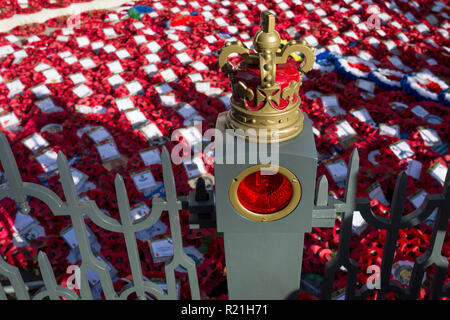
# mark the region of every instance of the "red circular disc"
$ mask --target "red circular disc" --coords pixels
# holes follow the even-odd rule
[[[293,190],[291,183],[284,175],[278,173],[271,175],[261,175],[260,170],[249,175],[242,180],[238,187],[237,192],[238,199],[243,207],[252,212],[262,214],[268,214],[280,211],[288,205],[292,198]]]

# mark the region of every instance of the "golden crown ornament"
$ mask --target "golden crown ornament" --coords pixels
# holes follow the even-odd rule
[[[250,129],[255,129],[257,136],[253,139],[244,133],[244,138],[252,140],[264,139],[269,142],[276,140],[280,142],[291,139],[300,134],[303,128],[304,117],[299,108],[300,104],[299,89],[302,83],[303,73],[309,72],[312,68],[315,60],[314,49],[308,45],[306,41],[299,41],[291,40],[279,51],[281,40],[279,34],[275,29],[275,16],[269,11],[261,12],[261,28],[254,37],[253,44],[256,52],[251,52],[241,41],[227,42],[220,52],[218,62],[221,70],[229,76],[231,83],[233,94],[230,99],[231,109],[227,114],[226,127],[232,129],[240,129],[235,134],[240,135]],[[227,60],[232,53],[239,53],[245,59],[235,66]],[[288,60],[288,56],[293,52],[301,54],[299,69],[294,62]]]

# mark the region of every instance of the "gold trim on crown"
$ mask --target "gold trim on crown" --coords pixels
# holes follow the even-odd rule
[[[251,52],[241,41],[227,42],[219,55],[218,62],[222,72],[228,75],[232,84],[233,96],[240,98],[238,103],[231,98],[231,108],[227,116],[227,127],[234,129],[266,129],[267,134],[261,133],[257,138],[264,138],[269,142],[275,139],[280,142],[291,139],[300,134],[303,128],[303,114],[299,111],[300,99],[298,92],[302,82],[302,73],[297,81],[291,81],[288,87],[282,89],[275,81],[276,65],[286,63],[289,55],[294,52],[300,52],[302,56],[300,68],[301,72],[306,73],[312,69],[315,59],[313,48],[309,46],[305,40],[299,41],[291,40],[282,48],[281,52],[277,53],[281,40],[279,34],[275,29],[275,17],[270,11],[263,11],[261,15],[261,28],[254,37],[253,44],[256,52]],[[261,81],[254,93],[242,80],[235,83],[233,76],[236,67],[226,60],[233,53],[241,54],[248,65],[259,65]],[[245,102],[255,100],[257,106],[264,102],[262,109],[252,111],[246,108]],[[288,106],[282,110],[276,108],[280,103],[280,98],[288,101]],[[278,130],[277,137],[273,134],[272,130]],[[294,103],[294,96],[298,97]],[[247,136],[246,139],[253,140]]]

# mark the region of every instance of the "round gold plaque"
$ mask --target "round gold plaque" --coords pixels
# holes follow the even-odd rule
[[[301,186],[297,177],[290,171],[284,167],[276,166],[272,166],[269,164],[261,164],[246,168],[234,177],[229,188],[229,199],[234,209],[242,216],[250,220],[260,222],[266,222],[278,220],[283,218],[290,214],[299,204],[301,197]],[[287,205],[281,210],[271,213],[264,214],[253,212],[244,207],[239,200],[237,193],[238,188],[243,179],[249,175],[262,169],[263,168],[273,168],[274,170],[287,178],[291,184],[292,190],[292,194],[291,199]]]

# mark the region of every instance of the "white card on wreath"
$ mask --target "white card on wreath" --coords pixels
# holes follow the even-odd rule
[[[61,111],[63,111],[63,108],[57,106],[53,103],[52,99],[48,97],[48,98],[43,99],[35,102],[35,103],[41,111],[41,112],[46,113],[51,113]]]
[[[406,141],[402,140],[399,141],[391,145],[390,144],[390,148],[395,155],[400,159],[405,159],[414,156],[414,152],[411,149],[409,145]]]
[[[126,49],[120,49],[115,52],[116,56],[120,59],[126,59],[131,57],[129,53]]]
[[[57,169],[57,153],[52,150],[46,150],[46,151],[39,155],[34,158],[40,163],[45,172],[49,172],[53,171]]]
[[[87,181],[89,177],[86,174],[75,168],[71,167],[70,169],[73,181],[75,186],[77,190],[81,188],[83,184]]]
[[[150,214],[151,211],[149,207],[143,202],[142,202],[137,205],[131,208],[130,211],[131,216],[133,220],[137,220],[142,218]]]
[[[369,81],[362,79],[357,79],[356,84],[357,87],[366,91],[373,93],[375,89],[375,83],[371,81]]]
[[[423,166],[421,162],[416,160],[410,159],[408,161],[408,166],[406,172],[406,174],[414,178],[415,179],[419,179],[421,174],[422,166]]]
[[[193,61],[189,55],[185,52],[183,52],[181,53],[175,54],[175,55],[180,62],[184,65],[191,63]]]
[[[359,109],[354,109],[350,111],[350,113],[362,122],[366,123],[370,123],[374,121],[373,120],[370,115],[367,109],[365,108],[357,108]]]
[[[448,169],[448,168],[438,161],[437,161],[426,171],[442,185],[444,185],[445,180]]]
[[[129,97],[124,97],[122,98],[117,98],[115,101],[117,107],[120,112],[127,110],[134,109],[135,107],[134,103],[133,103]]]
[[[178,80],[178,77],[172,69],[168,68],[167,69],[160,71],[160,73],[163,78],[166,82],[172,82]]]
[[[136,108],[137,109],[128,110],[124,112],[126,117],[131,124],[134,125],[146,122],[148,120],[145,116],[140,110]]]
[[[4,128],[6,130],[8,130],[16,128],[19,126],[20,126],[20,121],[17,117],[13,112],[12,112],[0,116],[0,126]]]
[[[190,146],[194,146],[197,144],[201,144],[202,142],[202,135],[198,128],[194,126],[190,126],[192,127],[178,129],[186,141]]]
[[[138,30],[143,28],[146,26],[140,21],[133,23],[133,26]]]
[[[397,125],[389,125],[382,123],[380,123],[379,126],[379,134],[382,135],[388,135],[390,136],[399,138],[400,136],[400,127]]]
[[[149,241],[150,246],[150,250],[152,254],[152,258],[155,263],[162,262],[163,262],[169,259],[173,256],[173,244],[172,239],[168,238],[166,239],[165,239]]]
[[[336,123],[337,133],[336,131],[337,136],[341,139],[346,139],[357,135],[356,131],[352,128],[350,124],[347,120],[343,120]]]
[[[22,93],[25,87],[20,80],[21,79],[15,79],[11,81],[6,83],[6,85],[9,91],[8,96],[8,98],[12,98],[13,97],[17,94]]]
[[[197,110],[189,104],[188,103],[184,103],[181,107],[177,109],[177,111],[183,118],[188,119],[195,115],[197,112]]]
[[[370,187],[369,190],[370,190],[368,193],[370,199],[378,200],[381,204],[385,205],[389,205],[389,203],[386,198],[383,192],[383,191],[378,183],[376,183]]]
[[[159,148],[150,148],[152,149],[147,149],[140,151],[139,152],[141,158],[146,166],[148,166],[161,163],[161,159],[159,150],[157,149]]]
[[[80,72],[73,74],[69,75],[69,77],[74,84],[77,85],[86,82],[87,80],[81,72]]]
[[[114,75],[107,78],[108,83],[113,87],[119,86],[120,84],[125,83],[125,80],[118,74],[114,74]]]
[[[155,64],[149,64],[142,67],[145,73],[150,77],[151,77],[159,70]]]
[[[413,204],[415,208],[419,208],[425,200],[427,196],[427,192],[426,192],[422,189],[420,189],[408,197],[408,200]]]
[[[118,36],[114,29],[112,28],[103,28],[103,33],[104,33],[106,37],[110,38],[114,38]]]
[[[177,105],[178,105],[178,103],[174,94],[163,94],[159,95],[161,102],[162,105],[166,107],[173,107]]]
[[[203,78],[201,74],[199,73],[191,73],[193,74],[189,74],[188,76],[191,80],[191,81],[195,83],[196,82],[203,81]]]
[[[340,184],[346,180],[348,169],[346,163],[342,160],[331,163],[326,163],[325,165],[328,170],[330,173],[334,181],[338,184]]]
[[[83,68],[87,70],[88,69],[95,68],[96,66],[96,65],[92,59],[88,57],[86,58],[80,59],[79,62],[82,66]]]
[[[156,91],[159,95],[162,95],[170,92],[173,91],[173,88],[169,85],[167,83],[163,83],[154,87]]]
[[[152,29],[148,28],[144,29],[142,32],[145,34],[150,35],[154,35],[156,34]]]
[[[31,90],[38,100],[39,99],[44,98],[50,95],[51,95],[51,91],[44,85],[46,84],[40,84],[32,88],[31,89]]]
[[[178,51],[181,51],[186,49],[187,47],[183,42],[179,41],[176,42],[171,45]]]
[[[421,137],[424,141],[425,146],[429,146],[440,145],[442,142],[437,132],[433,129],[421,127],[418,127],[418,130]]]
[[[190,66],[191,66],[197,70],[198,71],[202,71],[209,70],[209,69],[203,62],[199,61],[196,61],[190,64]]]
[[[134,95],[139,94],[143,91],[143,88],[140,83],[136,80],[129,82],[125,84],[125,86],[128,90],[130,94],[130,95]]]
[[[15,51],[13,47],[11,45],[8,45],[0,47],[0,57],[5,57],[7,56]]]
[[[197,81],[199,82],[195,82],[195,86],[196,90],[197,91],[201,93],[206,93],[211,89],[210,82],[208,81]]]
[[[158,52],[161,48],[161,47],[156,41],[152,41],[150,42],[146,45],[147,47],[150,51],[150,52],[154,53]]]
[[[18,211],[17,211],[15,219],[13,229],[14,227],[15,231],[19,233],[24,230],[29,226],[34,223],[35,223],[35,221],[32,216],[31,216],[28,214],[23,214],[22,212]]]
[[[42,74],[46,77],[47,81],[46,79],[45,83],[59,83],[63,81],[63,79],[56,69],[52,68],[51,68],[43,71]]]
[[[156,183],[153,176],[151,171],[147,169],[131,174],[130,174],[135,184],[138,191],[143,192],[146,190],[156,187]]]
[[[45,63],[41,62],[39,63],[34,67],[34,71],[39,72],[41,72],[47,69],[50,69],[51,67],[51,66]]]
[[[101,159],[103,162],[119,158],[120,154],[115,143],[112,141],[102,144],[96,145],[97,151],[99,152]]]
[[[149,53],[151,54],[146,54],[145,57],[148,62],[149,63],[151,64],[160,62],[161,61],[159,56],[157,55],[159,54],[153,53]]]
[[[92,43],[91,44],[92,51],[93,50],[95,51],[98,50],[103,47],[104,47],[104,42],[102,41],[96,41]]]
[[[96,128],[91,130],[87,132],[87,134],[95,143],[99,143],[104,141],[107,140],[113,139],[113,138],[109,132],[103,127],[98,127]]]
[[[109,44],[105,46],[104,45],[103,49],[105,52],[110,53],[115,52],[117,50],[114,45],[110,44]]]
[[[33,134],[26,138],[22,140],[22,142],[31,152],[36,153],[37,153],[45,148],[49,146],[49,144],[47,140],[42,137],[39,133],[33,133]]]
[[[199,157],[195,157],[191,160],[189,160],[185,162],[183,162],[183,164],[186,170],[187,175],[189,179],[194,178],[201,175],[206,173],[206,169],[203,160]]]
[[[163,136],[157,125],[150,121],[149,121],[138,127],[138,130],[145,136],[147,140],[151,140],[157,138],[159,138]]]
[[[79,98],[83,98],[88,96],[92,94],[93,92],[89,87],[83,84],[81,84],[72,89],[72,92],[78,96]]]
[[[69,37],[67,37],[69,36],[59,35],[56,37],[56,41],[64,42],[68,42],[69,41]]]
[[[72,249],[78,247],[78,242],[77,240],[75,231],[73,227],[72,226],[66,229],[61,232],[61,235]]]
[[[20,63],[24,58],[28,56],[28,55],[25,50],[20,50],[13,53],[13,54],[15,58],[16,59],[12,62],[15,64]]]
[[[82,37],[77,37],[75,38],[79,47],[84,47],[90,44],[89,38],[85,36],[80,36]]]
[[[138,46],[147,42],[147,40],[145,36],[143,35],[137,35],[133,37],[135,41]]]
[[[415,107],[411,109],[411,113],[412,112],[417,116],[421,118],[425,118],[428,114],[429,116],[429,112],[421,106],[420,105],[416,105]]]
[[[65,57],[64,60],[67,64],[71,65],[77,62],[78,60],[76,56],[68,56],[70,57]]]

